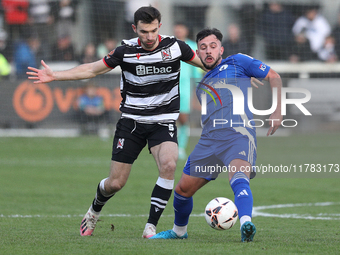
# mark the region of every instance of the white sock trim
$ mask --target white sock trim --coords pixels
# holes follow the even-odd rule
[[[247,215],[245,215],[241,217],[240,220],[240,227],[242,227],[242,226],[245,222],[250,221],[251,223],[251,217]]]
[[[150,226],[156,229],[156,226],[154,224],[150,223],[146,223],[145,228],[145,229]]]
[[[165,189],[172,190],[174,186],[174,180],[170,180],[159,177],[158,178],[158,179],[156,183],[159,186]]]
[[[102,192],[104,191],[105,192],[104,184],[105,182],[108,178],[106,178],[102,180],[101,181],[99,185],[100,188]]]
[[[187,233],[187,225],[183,226],[178,226],[174,224],[173,229],[173,230],[177,235],[177,236],[181,237],[182,236],[186,233]]]
[[[108,194],[105,189],[105,184],[104,186],[106,179],[107,181],[108,177],[102,180],[101,181],[99,185],[100,190],[103,195],[103,196],[108,197],[109,197],[115,194],[116,193]]]
[[[93,214],[98,217],[99,217],[100,213],[101,212],[97,212],[93,210],[92,205],[91,205],[88,211],[89,212],[92,214]]]

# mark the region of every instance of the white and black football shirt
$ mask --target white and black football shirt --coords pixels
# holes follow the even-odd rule
[[[122,117],[134,119],[141,122],[160,122],[178,119],[180,102],[179,97],[179,86],[180,60],[185,61],[189,61],[193,59],[195,54],[191,48],[185,43],[173,37],[159,35],[159,46],[151,52],[143,49],[138,38],[123,41],[121,46],[110,52],[103,60],[106,65],[112,69],[119,65],[122,70],[122,74],[120,87],[122,99],[120,106],[120,110],[122,113]]]

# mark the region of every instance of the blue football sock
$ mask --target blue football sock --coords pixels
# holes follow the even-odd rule
[[[230,184],[235,196],[234,201],[235,204],[238,209],[238,214],[240,219],[243,216],[247,216],[251,217],[252,215],[253,203],[253,198],[251,190],[249,184],[249,179],[245,174],[241,172],[236,172],[230,182]]]
[[[173,205],[175,213],[175,222],[174,220],[175,225],[180,226],[186,226],[188,223],[190,214],[191,214],[193,206],[193,198],[191,197],[186,197],[182,196],[175,192],[174,193],[174,200]]]

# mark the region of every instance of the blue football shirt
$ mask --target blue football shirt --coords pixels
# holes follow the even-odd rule
[[[236,130],[241,130],[237,127],[244,127],[253,136],[255,136],[255,123],[252,122],[253,116],[249,109],[247,100],[248,96],[248,88],[251,87],[250,79],[252,76],[261,80],[266,77],[270,69],[270,67],[259,60],[247,55],[239,53],[228,57],[222,60],[220,64],[206,74],[198,85],[196,90],[196,94],[201,105],[205,110],[201,117],[203,129],[202,134],[207,134],[215,130],[226,129],[223,135],[227,135],[228,130],[232,132]],[[240,111],[244,114],[234,114],[234,106],[239,109],[243,104],[244,111]],[[222,88],[227,85],[228,88]],[[231,91],[234,91],[233,95]]]

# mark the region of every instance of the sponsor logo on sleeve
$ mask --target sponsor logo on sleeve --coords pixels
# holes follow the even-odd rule
[[[265,64],[261,64],[259,67],[260,70],[265,71],[267,67]]]

